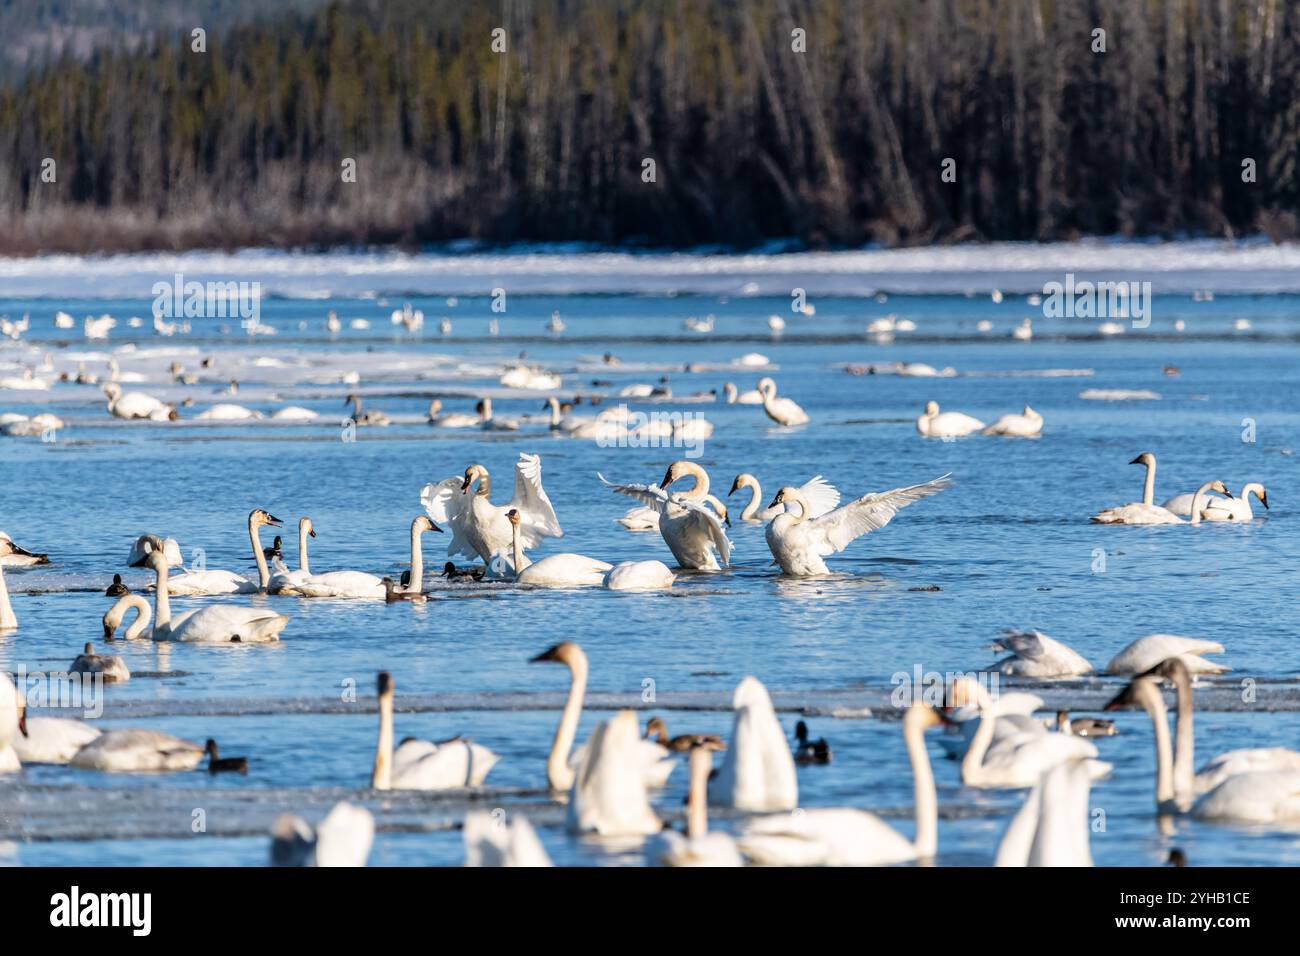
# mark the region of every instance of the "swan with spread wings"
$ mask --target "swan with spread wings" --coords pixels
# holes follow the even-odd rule
[[[709,477],[703,468],[688,461],[676,461],[671,464],[660,486],[636,484],[613,484],[598,473],[598,477],[607,487],[633,498],[658,513],[660,533],[682,569],[717,571],[729,564],[731,544],[717,515],[703,505],[712,497],[709,493]],[[696,484],[683,492],[668,492],[667,487],[681,477],[692,477]]]
[[[952,484],[950,476],[946,475],[928,482],[877,493],[869,493],[843,506],[816,517],[811,517],[815,510],[801,489],[789,485],[780,489],[770,507],[785,505],[786,509],[769,523],[766,530],[766,540],[776,562],[788,576],[806,576],[830,573],[823,558],[843,550],[855,539],[888,524],[901,508],[921,499],[938,493]]]
[[[461,476],[426,485],[421,491],[421,501],[432,520],[453,532],[446,554],[481,558],[490,565],[494,556],[500,555],[508,562],[512,556],[513,526],[506,516],[511,509],[518,512],[521,543],[525,549],[536,548],[544,537],[562,537],[563,533],[550,500],[542,486],[540,456],[521,453],[515,468],[514,496],[508,504],[495,505],[490,502],[491,480],[487,467],[473,463]]]

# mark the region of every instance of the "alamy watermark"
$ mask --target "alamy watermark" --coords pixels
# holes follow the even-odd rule
[[[39,672],[27,672],[25,664],[19,664],[12,676],[20,698],[27,707],[67,710],[79,710],[84,718],[93,719],[103,716],[103,674],[59,671]]]
[[[651,412],[629,411],[626,405],[619,406],[620,416],[611,420],[609,430],[598,435],[595,440],[599,447],[636,448],[666,448],[681,449],[685,458],[694,460],[703,454],[705,440],[713,429],[701,413],[679,411]]]
[[[257,281],[186,281],[182,273],[176,273],[171,280],[161,280],[153,284],[151,292],[154,297],[152,311],[155,320],[182,318],[212,318],[239,319],[244,327],[251,330],[260,326],[261,284]]]
[[[891,705],[897,709],[904,709],[914,703],[922,703],[938,709],[951,703],[949,689],[960,683],[973,682],[991,698],[999,697],[1000,677],[998,671],[948,672],[925,671],[919,663],[914,665],[911,671],[898,671],[891,676],[890,683],[895,685],[890,698]],[[973,699],[964,703],[975,703]]]
[[[1145,329],[1150,325],[1152,298],[1150,281],[1127,280],[1098,282],[1076,281],[1074,273],[1067,273],[1064,283],[1053,281],[1044,284],[1042,302],[1043,316],[1050,318],[1093,318],[1132,319],[1132,328]]]

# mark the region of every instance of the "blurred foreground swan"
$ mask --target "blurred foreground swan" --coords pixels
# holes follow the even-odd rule
[[[478,557],[489,564],[494,556],[509,553],[513,546],[513,527],[506,515],[512,509],[519,513],[522,544],[525,549],[537,548],[544,537],[562,537],[563,533],[550,500],[542,485],[540,456],[521,453],[515,467],[514,496],[507,505],[495,505],[490,502],[491,476],[483,465],[475,464],[466,469],[462,478],[450,478],[425,486],[421,493],[421,501],[430,517],[436,522],[450,529],[452,536],[447,549],[447,555],[461,554],[470,558]]]
[[[445,741],[435,742],[406,738],[393,750],[393,702],[394,686],[390,673],[380,672],[377,683],[380,726],[371,781],[374,790],[402,789],[431,791],[479,786],[500,758],[487,748],[459,736]]]
[[[707,785],[712,763],[711,751],[724,749],[724,745],[716,739],[700,738],[692,743],[689,751],[688,766],[690,775],[687,804],[687,823],[685,835],[670,829],[664,829],[648,841],[645,852],[647,864],[676,867],[693,866],[742,866],[743,862],[734,839],[726,833],[707,831]]]
[[[903,507],[951,487],[950,476],[945,475],[927,482],[878,493],[869,493],[841,507],[817,517],[812,517],[813,506],[800,489],[788,486],[778,492],[770,507],[786,504],[787,510],[773,519],[766,529],[766,540],[776,562],[787,575],[804,576],[830,573],[823,558],[843,550],[853,541],[870,532],[884,527]]]
[[[293,814],[282,814],[273,824],[270,863],[272,867],[365,867],[373,843],[374,823],[371,812],[340,801],[314,830],[305,821]]]
[[[798,803],[798,787],[794,759],[766,688],[756,678],[749,676],[741,681],[733,695],[734,720],[732,733],[723,763],[708,785],[709,803],[757,812],[792,810]]]
[[[1010,789],[1034,786],[1047,771],[1064,762],[1076,760],[1092,760],[1087,770],[1097,777],[1110,771],[1110,765],[1095,760],[1098,753],[1096,746],[1084,738],[1060,733],[1036,732],[1013,733],[995,741],[995,728],[1003,710],[1009,706],[1006,696],[993,701],[984,695],[980,702],[980,717],[977,729],[961,764],[961,778],[964,785],[982,788]]]
[[[942,722],[935,709],[918,702],[910,705],[901,723],[913,776],[915,812],[915,839],[909,840],[871,812],[852,808],[810,809],[755,818],[744,825],[737,841],[745,855],[756,863],[770,865],[820,865],[853,866],[886,865],[934,856],[937,846],[937,794],[923,731]]]
[[[504,810],[490,813],[483,811],[472,811],[466,815],[462,829],[466,856],[465,867],[549,867],[554,866],[530,823],[522,813],[515,813],[508,823],[504,820]]]
[[[1060,866],[1089,867],[1093,865],[1090,851],[1089,814],[1089,798],[1092,776],[1087,759],[1071,759],[1058,764],[1045,772],[1033,786],[1021,809],[1011,821],[997,849],[995,865],[1001,867],[1019,866],[1042,867]]]
[[[660,831],[662,824],[651,808],[644,776],[643,745],[634,711],[625,710],[597,725],[588,741],[575,773],[568,806],[567,829],[574,834],[592,833],[605,837],[646,836]]]

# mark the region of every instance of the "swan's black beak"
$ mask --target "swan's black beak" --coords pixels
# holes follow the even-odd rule
[[[551,662],[560,660],[559,653],[559,645],[556,645],[529,660],[530,663],[537,662]]]
[[[316,537],[314,526],[308,529],[308,533],[309,537],[314,538]]]
[[[430,519],[429,523],[431,531],[436,532],[442,533],[444,531],[437,524]]]
[[[1234,497],[1229,490],[1225,487],[1223,492],[1228,499],[1233,499]]]
[[[779,505],[783,504],[784,500],[782,495],[779,493],[774,497],[773,501],[769,504],[768,508],[775,508]]]
[[[1262,503],[1267,511],[1269,507],[1266,491],[1260,497],[1261,505]]]
[[[115,629],[105,622],[103,625],[103,637],[106,642],[110,642],[114,641],[114,637]]]
[[[467,493],[472,485],[472,478],[471,474],[467,472],[464,477],[464,480],[461,487],[462,494]]]
[[[728,512],[723,516],[723,520],[726,527],[731,528],[732,526]]]
[[[727,496],[729,497],[735,493],[739,488],[739,478],[737,477],[733,482],[733,484],[730,489]]]
[[[671,468],[669,468],[660,484],[661,489],[667,489],[674,479],[673,473]]]
[[[268,513],[267,516],[267,523],[272,526],[279,527],[283,524],[281,520]]]
[[[1142,464],[1142,459],[1140,455],[1138,457],[1131,461],[1129,464],[1133,465]]]
[[[1133,704],[1132,694],[1133,688],[1133,684],[1129,684],[1118,694],[1103,707],[1103,711],[1108,712],[1125,709]]]

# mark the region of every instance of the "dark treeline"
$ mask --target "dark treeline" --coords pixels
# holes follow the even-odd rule
[[[0,252],[434,241],[451,238],[742,245],[795,236],[811,245],[1005,238],[1047,239],[1089,234],[1297,234],[1300,203],[1300,3],[1271,0],[510,0],[497,4],[444,0],[353,1],[256,24],[209,30],[207,53],[191,52],[189,33],[169,32],[135,46],[50,62],[0,90]],[[505,28],[507,53],[493,52],[493,29]],[[46,157],[56,160],[56,183],[40,179]],[[356,160],[356,182],[343,182],[346,158]],[[1097,27],[1105,29],[1106,53],[1093,52]],[[941,178],[947,158],[955,161],[956,182]],[[1246,159],[1253,160],[1256,182],[1242,182]],[[645,159],[654,159],[654,182],[644,182]]]

